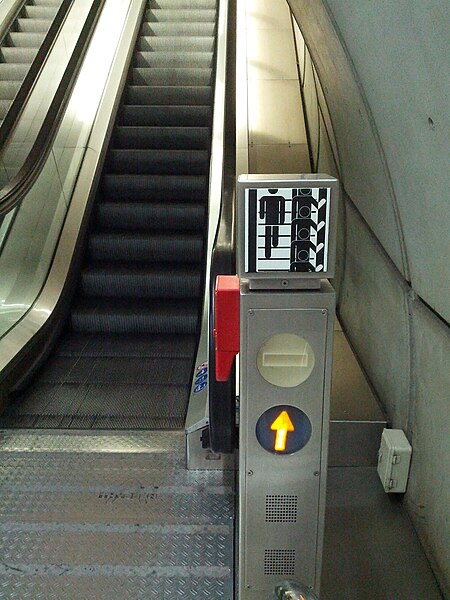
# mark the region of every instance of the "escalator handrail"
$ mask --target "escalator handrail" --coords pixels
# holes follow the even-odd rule
[[[235,91],[236,69],[236,0],[228,0],[228,27],[227,38],[225,122],[224,129],[224,155],[222,178],[221,206],[218,226],[212,251],[209,287],[209,356],[208,360],[209,378],[208,386],[210,446],[214,452],[233,452],[235,445],[235,400],[236,396],[234,377],[226,382],[218,382],[215,377],[215,339],[213,334],[214,324],[214,290],[217,274],[236,274],[236,259],[235,255],[236,239],[235,193],[236,181],[236,138]]]
[[[5,39],[9,33],[10,29],[14,23],[17,18],[19,18],[20,13],[24,7],[27,0],[17,0],[13,6],[9,10],[6,17],[0,24],[0,46],[4,43]]]
[[[76,80],[80,66],[94,30],[94,26],[106,0],[94,0],[88,14],[72,54],[69,60],[59,85],[37,135],[36,139],[20,170],[0,191],[0,218],[12,210],[21,203],[39,176],[49,155],[59,126],[74,84]]]
[[[22,111],[24,105],[52,49],[58,35],[65,21],[67,15],[75,0],[63,0],[49,28],[27,73],[24,78],[0,127],[0,149],[11,133]]]

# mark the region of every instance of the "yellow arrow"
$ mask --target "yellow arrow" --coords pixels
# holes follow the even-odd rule
[[[286,411],[282,411],[272,424],[270,429],[277,432],[276,435],[275,447],[273,448],[277,451],[284,451],[286,448],[288,433],[295,431],[294,426],[290,418],[288,413]]]

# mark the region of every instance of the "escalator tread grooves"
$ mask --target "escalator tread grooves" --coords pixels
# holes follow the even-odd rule
[[[84,243],[86,250],[66,330],[33,387],[23,394],[22,402],[11,405],[0,424],[11,427],[126,429],[178,429],[183,427],[200,324],[205,240],[213,97],[214,57],[217,7],[215,0],[148,0],[106,158],[89,229]],[[33,36],[40,32],[40,18],[51,12],[32,6],[29,19],[23,16],[17,28]],[[34,51],[29,48],[8,54],[24,57]]]

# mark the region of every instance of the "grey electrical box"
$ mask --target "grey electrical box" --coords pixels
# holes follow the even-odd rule
[[[403,431],[398,429],[384,429],[382,435],[381,444],[378,457],[378,473],[386,493],[402,493],[406,491],[407,483],[409,472],[412,449]]]

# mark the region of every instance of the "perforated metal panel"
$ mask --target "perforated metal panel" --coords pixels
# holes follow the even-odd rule
[[[298,506],[298,496],[294,495],[266,495],[266,515],[265,519],[266,523],[293,523],[297,522]]]
[[[295,572],[296,552],[294,549],[265,549],[264,556],[264,575],[292,576]]]

